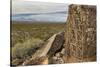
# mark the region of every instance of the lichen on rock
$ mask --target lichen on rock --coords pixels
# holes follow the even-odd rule
[[[73,4],[69,6],[69,13],[66,24],[65,39],[65,45],[66,51],[65,55],[66,59],[65,61],[67,62],[71,59],[68,57],[73,57],[77,59],[78,60],[72,60],[69,62],[78,62],[79,60],[84,61],[95,61],[96,59],[96,6],[88,5],[90,6],[86,5],[73,5]]]

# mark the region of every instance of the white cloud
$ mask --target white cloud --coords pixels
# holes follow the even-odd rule
[[[57,22],[62,22],[66,21],[67,15],[68,5],[63,3],[51,3],[47,2],[49,3],[45,2],[41,2],[31,1],[27,1],[17,0],[19,1],[14,0],[12,3],[12,15],[13,13],[12,19],[15,20],[19,21],[17,20],[21,21],[25,20],[26,21],[50,21],[54,22],[52,21]],[[51,13],[49,14],[40,14],[41,13]],[[33,15],[35,14],[39,14],[40,15]],[[52,11],[53,14],[51,14]]]
[[[34,2],[27,1],[17,0],[19,1],[15,0],[13,1],[12,2],[12,12],[13,14],[24,13],[39,13],[43,12],[41,13],[48,12],[61,11],[66,11],[67,9],[67,4],[63,4],[59,3],[60,4],[56,3],[48,3],[40,2],[32,1]]]

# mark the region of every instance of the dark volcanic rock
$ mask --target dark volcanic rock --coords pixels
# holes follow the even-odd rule
[[[55,53],[60,51],[62,48],[65,41],[64,38],[64,32],[60,32],[62,33],[58,33],[55,38],[55,40],[54,40],[50,49],[48,53],[49,56],[51,56],[55,54]]]

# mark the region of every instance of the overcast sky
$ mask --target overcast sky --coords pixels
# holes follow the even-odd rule
[[[12,0],[12,16],[13,20],[21,20],[21,19],[25,20],[29,20],[42,21],[40,20],[45,21],[56,21],[57,19],[58,23],[60,21],[65,21],[67,17],[68,5],[67,4],[59,3],[52,3],[38,2],[34,1],[20,0]],[[40,14],[42,13],[52,13],[50,14]],[[37,15],[29,15],[31,14],[39,14]]]

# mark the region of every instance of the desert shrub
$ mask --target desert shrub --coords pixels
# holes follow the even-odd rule
[[[11,39],[11,50],[12,48],[11,52],[12,56],[11,54],[11,59],[12,65],[18,65],[22,63],[24,61],[30,58],[36,51],[37,49],[38,51],[39,47],[41,47],[43,43],[43,41],[45,42],[47,40],[54,34],[64,29],[64,25],[65,25],[64,23],[58,24],[60,23],[52,23],[54,24],[50,23],[51,24],[47,23],[40,23],[42,24],[38,23],[27,24],[25,23],[21,23],[17,22],[19,23],[12,24],[12,28]]]
[[[11,36],[13,37],[11,37],[12,41],[11,44],[12,42],[11,46],[14,47],[17,43],[21,43],[25,42],[25,40],[32,38],[31,33],[32,32],[20,31],[13,31]]]
[[[11,44],[12,42],[11,46],[13,47],[18,43],[23,43],[28,39],[33,38],[31,37],[35,38],[38,38],[45,41],[46,40],[52,36],[54,34],[64,30],[64,25],[66,24],[62,23],[34,23],[30,24],[20,23],[18,22],[17,24],[14,20],[13,23],[15,22],[15,24],[12,24],[12,30],[11,37],[12,35],[11,40]]]
[[[42,46],[43,42],[42,40],[33,38],[31,39],[30,39],[26,41],[23,43],[18,43],[13,47],[12,48],[12,57],[13,59],[18,58],[20,59],[25,58],[29,56],[34,53],[37,49],[38,48]]]
[[[14,59],[11,63],[12,66],[14,66],[22,64],[24,60],[22,59]]]

